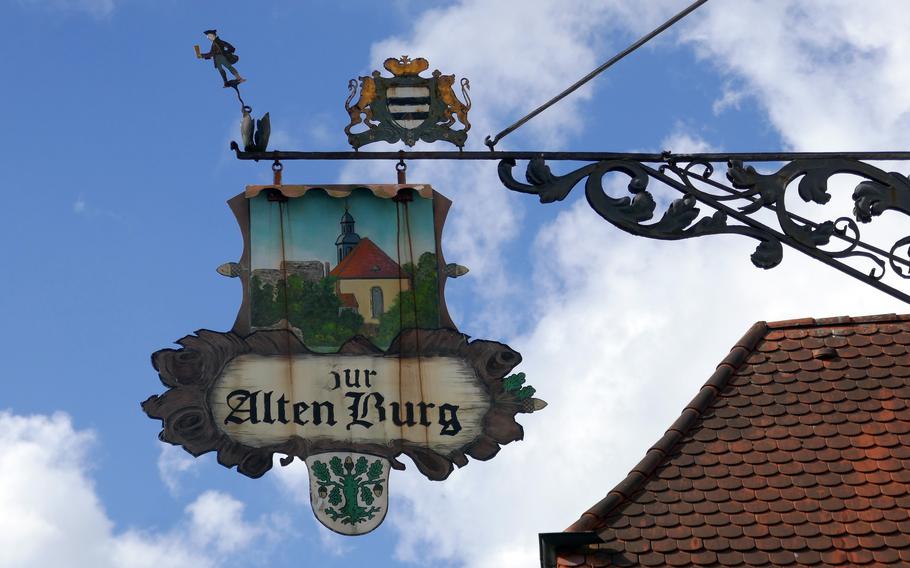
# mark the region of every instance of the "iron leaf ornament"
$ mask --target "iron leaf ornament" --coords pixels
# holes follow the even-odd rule
[[[430,77],[423,77],[419,74],[429,68],[429,62],[423,58],[412,59],[404,55],[399,58],[387,58],[382,66],[394,76],[384,78],[378,70],[367,76],[361,76],[348,82],[350,93],[344,105],[350,121],[344,130],[351,145],[355,150],[366,144],[382,141],[390,143],[401,141],[412,147],[418,141],[432,142],[443,140],[463,148],[471,126],[468,118],[471,102],[469,95],[470,83],[466,77],[459,81],[463,102],[455,94],[455,75],[445,75],[435,69]],[[352,132],[358,125],[366,126],[366,131]],[[451,128],[457,123],[461,125],[460,129]]]
[[[713,177],[715,167],[712,161],[696,157],[681,159],[670,157],[657,168],[632,158],[619,157],[590,163],[562,175],[554,174],[542,158],[530,158],[523,183],[512,176],[516,161],[509,157],[499,162],[499,179],[510,190],[537,195],[542,204],[564,200],[576,185],[584,181],[586,199],[593,210],[613,225],[634,235],[663,240],[678,240],[717,234],[739,234],[759,241],[750,259],[759,268],[770,269],[781,263],[785,244],[908,303],[910,296],[881,281],[888,267],[901,278],[910,278],[910,256],[904,247],[910,248],[910,236],[896,240],[889,249],[868,244],[861,240],[860,225],[890,210],[910,215],[910,179],[898,172],[887,172],[866,162],[851,158],[822,156],[794,159],[785,163],[775,171],[763,173],[737,159],[727,161],[726,183]],[[831,200],[829,180],[837,174],[849,174],[861,178],[852,194],[854,219],[846,216],[818,221],[808,219],[789,210],[785,197],[792,186],[802,201],[824,206]],[[657,203],[649,190],[653,180],[657,187],[674,190],[682,195],[671,201],[655,222]],[[603,188],[606,174],[618,174],[628,177],[627,196],[613,197]],[[775,213],[777,227],[772,227],[752,216],[763,209]],[[847,260],[865,263],[864,269],[848,264]],[[702,216],[703,205],[714,211]]]
[[[782,260],[782,249],[780,241],[753,228],[729,224],[727,214],[720,210],[695,222],[700,213],[695,197],[687,196],[673,200],[657,222],[645,224],[654,217],[656,202],[647,188],[652,175],[649,167],[637,162],[625,160],[604,161],[588,165],[563,176],[555,176],[541,159],[530,160],[527,172],[527,184],[516,181],[511,172],[515,164],[513,160],[503,160],[499,166],[499,176],[505,186],[515,191],[537,194],[542,203],[560,201],[566,198],[573,187],[586,178],[585,195],[591,207],[608,222],[631,234],[663,240],[678,240],[713,234],[738,234],[751,237],[760,242],[751,258],[754,265],[761,268],[772,268]],[[610,172],[618,172],[630,178],[627,186],[631,196],[613,197],[607,194],[603,186],[603,177]]]

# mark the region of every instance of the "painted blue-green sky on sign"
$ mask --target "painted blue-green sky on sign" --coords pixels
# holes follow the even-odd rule
[[[281,209],[285,210],[283,243],[285,258],[294,261],[318,260],[329,263],[332,268],[337,264],[337,251],[335,241],[341,231],[341,220],[346,208],[355,221],[354,230],[360,237],[370,239],[390,257],[401,264],[411,261],[411,252],[416,260],[424,252],[436,252],[433,207],[433,201],[417,196],[405,206],[390,199],[376,197],[367,189],[356,189],[348,197],[333,197],[321,190],[310,190],[303,196],[290,199],[282,208],[277,201],[269,201],[263,193],[250,200],[251,269],[278,269],[282,260]]]

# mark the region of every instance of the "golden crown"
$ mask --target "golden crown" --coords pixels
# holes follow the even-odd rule
[[[419,58],[411,60],[406,54],[397,59],[393,58],[389,58],[385,60],[383,66],[395,76],[413,76],[429,68],[429,64],[427,60],[423,58]]]

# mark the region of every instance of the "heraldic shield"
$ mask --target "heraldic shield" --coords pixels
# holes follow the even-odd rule
[[[398,59],[392,58],[386,59],[383,66],[393,74],[392,78],[382,77],[379,71],[351,80],[349,84],[350,94],[344,105],[351,122],[344,128],[350,144],[356,149],[366,144],[379,141],[393,143],[401,140],[411,147],[419,140],[430,142],[441,140],[451,142],[460,148],[464,145],[471,126],[467,116],[472,104],[468,93],[470,86],[468,79],[462,78],[459,83],[464,103],[455,94],[455,75],[444,75],[438,70],[434,70],[431,78],[421,77],[420,73],[429,68],[428,60],[421,58],[412,60],[406,55]],[[351,130],[359,124],[365,125],[367,130],[355,133]],[[458,121],[463,127],[457,130],[452,128]],[[360,97],[352,104],[359,87]]]
[[[311,505],[316,518],[326,527],[336,532],[347,535],[365,534],[376,528],[385,518],[388,507],[388,487],[390,464],[388,460],[374,455],[349,452],[327,452],[310,456],[305,460],[309,473]]]

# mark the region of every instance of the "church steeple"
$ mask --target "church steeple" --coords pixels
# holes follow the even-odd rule
[[[340,221],[341,229],[341,233],[336,240],[337,255],[339,263],[349,254],[360,241],[360,237],[355,231],[355,221],[353,217],[349,212],[346,205],[345,211]]]

